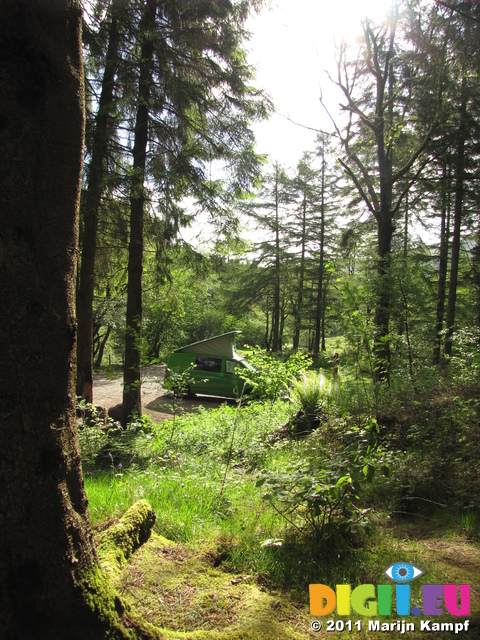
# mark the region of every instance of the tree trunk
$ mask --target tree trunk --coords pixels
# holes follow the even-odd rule
[[[286,317],[287,319],[287,315],[285,312],[285,296],[284,291],[281,298],[280,313],[279,333],[278,342],[278,351],[282,353],[283,347],[283,339]]]
[[[442,203],[440,241],[438,281],[437,302],[435,330],[435,341],[433,353],[433,365],[439,364],[441,351],[441,336],[443,325],[447,271],[450,218],[450,168],[447,175],[446,167],[444,167],[443,174]]]
[[[321,188],[321,210],[320,233],[320,250],[318,274],[318,280],[316,300],[315,321],[315,335],[313,349],[313,357],[319,356],[321,344],[321,338],[323,289],[324,256],[325,234],[325,160],[323,155],[322,167]]]
[[[303,305],[303,294],[305,271],[306,238],[306,226],[307,202],[306,193],[304,193],[302,212],[302,233],[301,250],[300,269],[298,291],[295,317],[294,321],[295,325],[293,340],[293,350],[294,352],[298,351],[299,345],[302,319]]]
[[[409,215],[409,196],[408,191],[405,197],[404,229],[403,248],[403,257],[406,263],[408,253],[408,237]]]
[[[480,330],[480,228],[478,228],[477,233],[477,238],[476,245],[473,249],[472,266],[473,282],[475,289],[476,315],[476,325]]]
[[[76,427],[75,404],[75,348],[76,344],[75,291],[78,210],[84,126],[80,28],[82,16],[78,2],[71,0],[1,0],[0,65],[0,189],[3,197],[0,212],[0,298],[2,302],[0,333],[2,364],[0,371],[0,429],[2,436],[0,460],[0,637],[14,640],[79,640],[105,637],[108,614],[106,601],[104,623],[87,603],[97,590],[99,577],[82,476]]]
[[[376,382],[383,381],[389,384],[390,346],[389,333],[391,277],[390,271],[391,255],[391,244],[393,233],[393,226],[389,212],[384,215],[380,214],[377,219],[378,244],[377,248],[378,256],[376,300],[374,319],[374,348],[375,362],[374,377]]]
[[[322,306],[321,330],[321,351],[324,352],[326,351],[325,328],[325,318],[327,297],[327,293],[329,281],[329,277],[327,276],[326,280],[323,287]]]
[[[274,284],[273,306],[272,321],[272,329],[273,333],[272,342],[272,351],[275,352],[279,351],[280,310],[280,241],[279,218],[279,168],[276,164],[275,191],[275,261]]]
[[[267,293],[266,300],[266,316],[265,337],[265,342],[266,352],[270,351],[269,331],[269,306],[268,295]]]
[[[111,326],[108,326],[106,332],[99,341],[99,346],[98,351],[96,355],[95,366],[98,370],[100,367],[103,359],[105,347],[111,332]]]
[[[136,120],[134,133],[133,168],[131,192],[130,233],[128,271],[125,354],[123,404],[123,413],[126,424],[133,415],[142,411],[141,396],[141,349],[142,303],[143,245],[144,209],[146,199],[145,190],[146,161],[148,141],[149,105],[150,94],[153,81],[153,63],[154,45],[152,36],[155,27],[157,0],[147,0],[140,33],[143,40],[141,55],[140,72]]]
[[[113,0],[108,45],[101,93],[93,138],[91,160],[87,174],[87,187],[82,208],[83,225],[81,262],[77,295],[77,318],[78,326],[77,349],[77,394],[88,402],[93,403],[93,307],[96,251],[99,210],[104,187],[105,161],[107,156],[109,137],[109,124],[114,106],[114,91],[119,43],[118,16],[125,4],[125,0]]]
[[[449,286],[445,321],[446,325],[446,330],[444,346],[444,354],[450,357],[452,348],[452,336],[454,328],[456,297],[460,252],[460,243],[463,201],[464,193],[465,169],[465,146],[468,135],[467,124],[467,107],[468,93],[465,75],[462,80],[460,113],[459,134],[456,162],[455,196],[454,207],[454,224],[452,242]]]

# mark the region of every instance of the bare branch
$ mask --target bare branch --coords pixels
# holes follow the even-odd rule
[[[370,212],[377,218],[377,215],[375,207],[372,204],[359,181],[357,177],[350,167],[341,159],[339,159],[340,164],[341,164],[345,171],[348,175],[353,181],[359,193],[366,204]]]
[[[308,126],[301,123],[296,122],[287,114],[278,113],[280,116],[285,118],[290,122],[296,126],[319,133],[320,134],[335,137],[339,135],[336,133],[329,132],[313,127]],[[320,101],[321,103],[321,98]]]

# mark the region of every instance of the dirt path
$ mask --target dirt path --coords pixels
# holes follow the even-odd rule
[[[143,368],[142,395],[143,412],[150,416],[157,423],[171,418],[173,414],[172,406],[173,396],[163,388],[164,370],[164,365],[151,365]],[[96,405],[100,405],[110,408],[122,402],[122,392],[123,376],[120,372],[113,377],[103,372],[94,375],[94,401]],[[205,396],[200,396],[193,400],[188,399],[183,400],[183,410],[189,412],[197,411],[200,405],[208,409],[218,407],[225,402],[235,402],[224,399],[212,398]]]

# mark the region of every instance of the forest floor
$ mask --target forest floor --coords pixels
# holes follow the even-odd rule
[[[388,540],[382,544],[391,552],[394,548],[395,558],[421,555],[426,560],[435,565],[437,575],[441,574],[445,583],[456,584],[466,581],[471,584],[472,610],[465,625],[465,619],[448,616],[424,618],[431,621],[422,628],[420,620],[414,616],[387,619],[374,616],[371,620],[379,620],[384,626],[373,631],[368,618],[355,615],[344,617],[333,614],[319,619],[310,615],[307,601],[299,602],[287,591],[268,588],[252,575],[228,572],[217,566],[217,556],[212,550],[174,543],[154,533],[148,542],[136,552],[121,572],[115,586],[144,623],[151,624],[152,638],[183,640],[299,640],[311,638],[330,638],[334,640],[377,640],[384,638],[395,640],[405,633],[412,640],[421,639],[427,633],[430,640],[449,640],[466,635],[471,640],[480,639],[480,627],[478,595],[480,568],[480,550],[477,545],[463,538],[448,539],[431,530],[424,530],[408,524],[398,527],[387,526],[382,535]],[[439,621],[450,623],[442,628]],[[377,580],[385,582],[380,574]],[[378,534],[374,539],[379,543]]]
[[[173,395],[163,387],[164,373],[164,365],[150,365],[143,368],[142,391],[142,398],[143,412],[149,416],[155,423],[160,423],[171,418],[174,410]],[[94,374],[94,404],[110,408],[122,403],[122,395],[123,375],[118,369],[111,372],[102,371]],[[217,408],[225,402],[235,404],[234,401],[206,396],[198,396],[194,399],[182,399],[182,411],[188,413],[197,411],[201,405],[205,408]]]
[[[469,528],[454,520],[445,509],[439,514],[422,513],[412,518],[393,518],[387,509],[372,508],[369,531],[358,538],[350,548],[338,552],[338,566],[345,564],[345,574],[364,584],[389,584],[383,573],[391,563],[409,561],[426,573],[424,577],[412,584],[412,605],[422,604],[422,584],[470,584],[471,604],[469,616],[433,615],[425,627],[426,616],[395,616],[395,598],[391,616],[371,617],[384,627],[371,626],[369,616],[331,614],[317,619],[309,613],[308,581],[301,578],[305,572],[312,573],[302,562],[316,566],[321,577],[325,572],[318,558],[328,566],[331,559],[326,545],[324,554],[317,549],[311,559],[292,543],[263,547],[263,537],[286,537],[262,516],[267,513],[265,502],[256,498],[256,474],[246,465],[233,465],[224,488],[226,452],[231,438],[227,437],[232,415],[215,418],[214,410],[186,427],[164,425],[155,432],[169,444],[159,458],[158,449],[151,449],[154,462],[143,468],[147,455],[140,456],[142,446],[158,446],[151,434],[131,433],[139,439],[129,446],[139,450],[136,469],[101,468],[87,475],[86,486],[97,533],[113,523],[136,499],[146,499],[154,508],[158,519],[150,540],[136,551],[115,575],[114,583],[123,601],[148,628],[154,640],[298,640],[316,638],[339,640],[395,640],[404,635],[411,640],[451,640],[458,637],[480,640],[480,550],[477,519],[472,519]],[[164,366],[146,366],[142,386],[143,411],[157,424],[172,418],[175,399],[162,387]],[[94,381],[94,402],[110,408],[122,401],[122,375],[118,372],[96,374]],[[241,441],[253,429],[257,434],[271,431],[269,412],[256,414],[252,406],[236,427],[236,437]],[[255,454],[276,455],[287,465],[287,446],[262,448],[263,439],[255,438],[245,446],[253,464]],[[222,405],[225,399],[203,397],[182,401],[181,412],[194,413],[202,407],[213,409]],[[286,579],[274,581],[268,572],[275,570]],[[338,584],[351,582],[338,569]],[[235,454],[246,459],[247,453],[238,447]],[[198,534],[188,534],[188,528],[198,528]],[[179,532],[176,543],[162,536],[174,537]],[[289,449],[296,450],[300,443],[293,443]],[[234,412],[224,406],[219,412]],[[332,555],[333,565],[337,565],[337,555]],[[323,584],[323,577],[311,579]],[[224,478],[218,494],[219,478]],[[210,520],[217,523],[208,530]]]

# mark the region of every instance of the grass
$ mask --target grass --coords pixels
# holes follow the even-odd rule
[[[355,534],[332,536],[328,541],[299,536],[268,501],[261,499],[265,488],[256,486],[257,479],[263,471],[280,472],[300,460],[317,458],[320,467],[328,452],[350,447],[362,417],[332,418],[339,405],[330,407],[330,423],[302,440],[274,438],[271,434],[290,419],[296,408],[284,402],[246,405],[237,415],[235,407],[226,406],[157,425],[142,420],[131,430],[96,438],[94,431],[83,435],[85,479],[92,521],[97,530],[124,513],[137,499],[146,498],[157,514],[155,531],[173,542],[168,543],[157,537],[138,551],[122,576],[122,588],[145,618],[157,627],[170,630],[167,637],[180,638],[189,630],[192,638],[311,638],[308,604],[308,584],[378,584],[386,581],[383,571],[393,562],[408,561],[425,571],[425,583],[472,584],[471,638],[480,638],[480,604],[474,595],[480,588],[479,509],[473,504],[460,502],[461,487],[456,498],[445,496],[448,508],[412,509],[411,516],[393,512],[400,498],[398,485],[416,480],[416,487],[433,496],[438,471],[434,464],[417,467],[435,445],[463,458],[463,467],[470,467],[467,456],[477,459],[470,428],[478,415],[455,395],[455,401],[442,400],[442,410],[434,419],[448,421],[447,441],[428,423],[431,407],[422,418],[417,407],[414,424],[407,427],[405,413],[378,433],[383,447],[390,447],[392,478],[376,477],[356,503],[370,509],[370,527]],[[371,639],[363,617],[363,631],[328,632],[330,638]],[[450,634],[430,632],[429,638],[448,639]],[[451,480],[467,482],[467,474],[458,472]],[[408,442],[408,456],[392,446],[403,447]],[[410,638],[423,638],[418,629]],[[397,638],[395,631],[380,637]],[[412,589],[415,599],[421,581]],[[416,465],[409,469],[409,455]],[[325,629],[314,637],[324,637]]]
[[[171,436],[171,421],[157,426],[150,426],[150,434],[141,429],[134,433],[122,432],[108,442],[108,446],[102,445],[102,456],[99,452],[93,460],[104,460],[106,468],[100,469],[85,461],[85,484],[89,497],[92,520],[95,526],[122,513],[138,499],[145,498],[151,503],[158,515],[157,526],[163,535],[179,541],[190,541],[199,535],[208,537],[217,532],[223,535],[233,535],[245,528],[245,523],[265,516],[266,510],[255,484],[254,470],[266,465],[282,466],[286,453],[282,443],[269,444],[265,439],[266,434],[288,417],[288,405],[279,403],[263,407],[253,405],[246,407],[235,426],[235,409],[226,405],[219,409],[176,419],[175,433]],[[222,488],[226,470],[229,479]]]

